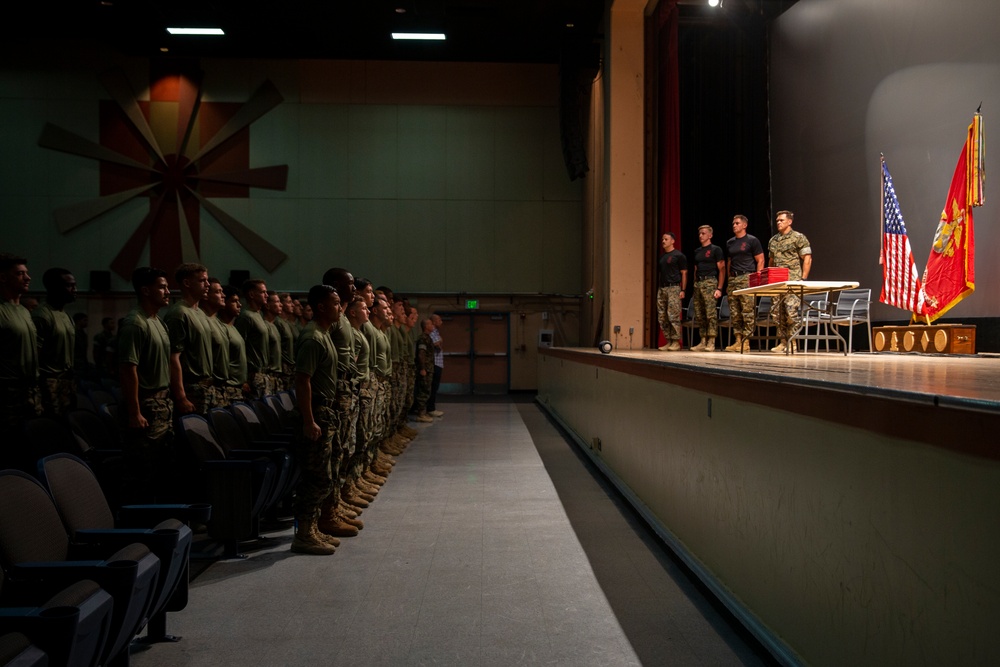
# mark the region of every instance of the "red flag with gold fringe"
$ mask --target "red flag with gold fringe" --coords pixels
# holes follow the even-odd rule
[[[982,187],[984,174],[981,115],[976,113],[968,130],[967,137],[961,153],[935,235],[929,258],[924,273],[920,292],[913,320],[922,319],[929,323],[939,318],[975,289],[974,255],[975,251],[973,207],[983,205]]]

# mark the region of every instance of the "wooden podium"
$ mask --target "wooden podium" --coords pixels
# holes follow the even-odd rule
[[[937,354],[976,354],[976,329],[975,325],[951,324],[923,325],[887,326],[873,328],[875,352],[907,352]]]

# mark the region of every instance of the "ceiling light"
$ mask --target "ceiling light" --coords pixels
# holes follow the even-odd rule
[[[168,27],[166,31],[172,35],[210,35],[217,36],[226,34],[221,28],[198,28],[176,27]]]
[[[445,40],[446,38],[445,33],[418,33],[398,32],[394,32],[390,34],[394,40]]]
[[[723,3],[723,0],[708,0],[708,5],[712,7],[721,7]]]

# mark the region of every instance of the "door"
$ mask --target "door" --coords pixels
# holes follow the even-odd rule
[[[443,323],[440,331],[443,340],[444,356],[444,366],[439,394],[506,394],[509,388],[509,315],[505,313],[460,312],[456,313],[441,313]]]

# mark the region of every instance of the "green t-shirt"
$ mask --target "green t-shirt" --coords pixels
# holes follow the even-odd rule
[[[361,330],[367,340],[369,349],[369,370],[375,370],[377,365],[376,352],[377,339],[379,332],[371,321],[363,323]]]
[[[185,383],[193,383],[213,376],[212,334],[208,318],[200,308],[189,306],[186,302],[179,300],[170,305],[164,313],[162,319],[170,337],[171,353],[180,353],[180,361]]]
[[[340,319],[332,324],[329,333],[337,352],[338,358],[338,375],[342,378],[349,379],[357,375],[356,358],[357,351],[354,346],[354,338],[351,325],[346,314],[342,314]]]
[[[268,364],[266,370],[271,374],[282,372],[281,359],[282,355],[281,344],[281,336],[277,325],[273,322],[268,322],[265,318],[265,323],[268,333]]]
[[[74,354],[76,334],[74,325],[69,315],[63,311],[54,309],[47,303],[42,303],[30,313],[36,330],[39,351],[38,358],[38,369],[41,376],[60,374],[74,369]]]
[[[228,373],[230,385],[241,387],[248,382],[248,371],[245,341],[240,333],[233,324],[228,324],[221,322],[228,344],[229,369]]]
[[[376,342],[373,355],[375,359],[375,366],[376,372],[381,376],[386,378],[392,374],[391,345],[389,334],[375,328]]]
[[[337,351],[328,333],[321,330],[314,322],[310,322],[303,330],[296,343],[296,355],[295,364],[296,372],[304,374],[310,377],[313,397],[331,400],[336,398],[336,388],[338,368]]]
[[[294,348],[295,339],[297,338],[297,333],[294,329],[292,324],[285,320],[279,317],[274,322],[278,329],[281,339],[281,361],[289,366],[293,366],[295,357]]]
[[[228,384],[230,368],[229,349],[229,339],[226,329],[227,325],[218,319],[217,315],[206,316],[210,328],[212,355],[212,368],[214,381],[219,384]]]
[[[119,333],[118,354],[118,364],[129,364],[137,367],[139,387],[146,390],[165,390],[169,385],[170,338],[166,328],[161,320],[155,316],[150,317],[140,308],[135,308],[127,315]]]
[[[369,376],[370,364],[370,348],[367,340],[362,331],[352,326],[352,332],[354,339],[354,346],[357,351],[356,365],[358,377],[367,380]]]
[[[262,371],[266,372],[270,365],[269,356],[269,335],[265,320],[259,311],[255,312],[245,307],[233,323],[245,342],[245,347],[248,371],[253,374]]]
[[[34,383],[38,375],[38,344],[36,330],[28,310],[22,306],[6,300],[0,300],[0,381]]]

